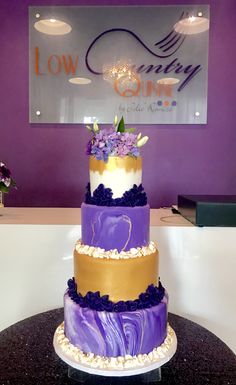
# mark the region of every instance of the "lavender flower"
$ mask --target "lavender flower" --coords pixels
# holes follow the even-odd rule
[[[139,148],[148,141],[148,137],[141,138],[141,134],[138,135],[132,132],[136,129],[125,129],[123,117],[117,125],[117,118],[113,126],[105,129],[99,129],[98,125],[94,124],[93,128],[87,126],[88,130],[93,133],[93,138],[88,142],[86,151],[87,155],[94,155],[97,160],[103,160],[107,162],[109,156],[117,156],[121,157],[128,156],[138,157],[140,155]]]
[[[91,154],[92,146],[92,140],[90,140],[87,144],[86,150],[86,154],[89,155]]]
[[[87,154],[96,156],[95,157],[99,160],[103,159],[104,161],[108,161],[108,156],[118,156],[123,157],[128,155],[135,156],[139,156],[139,151],[137,145],[137,135],[130,133],[126,132],[122,133],[114,131],[106,130],[103,129],[94,135],[94,138],[89,143],[87,147]]]

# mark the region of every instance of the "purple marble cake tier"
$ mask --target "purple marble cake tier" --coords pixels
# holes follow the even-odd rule
[[[66,291],[64,298],[64,310],[65,334],[71,343],[86,353],[90,352],[100,356],[113,357],[129,355],[147,354],[156,347],[162,344],[167,334],[167,310],[168,300],[166,295],[160,304],[146,309],[142,309],[134,311],[118,312],[95,311],[89,308],[82,308],[72,300]]]
[[[98,247],[107,250],[117,249],[119,252],[123,250],[129,251],[132,248],[140,247],[148,245],[149,241],[150,211],[149,205],[133,207],[113,207],[91,205],[83,203],[81,207],[82,225],[82,243],[88,245]]]

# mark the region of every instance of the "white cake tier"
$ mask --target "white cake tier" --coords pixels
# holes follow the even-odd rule
[[[113,198],[117,198],[121,197],[124,193],[132,188],[135,183],[138,187],[142,182],[142,162],[141,157],[132,157],[128,156],[124,157],[109,157],[108,161],[98,160],[92,156],[90,158],[90,180],[91,196],[94,192],[99,185],[99,184],[103,184],[107,188],[111,188],[113,193]]]

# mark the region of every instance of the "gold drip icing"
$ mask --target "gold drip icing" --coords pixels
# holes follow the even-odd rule
[[[90,162],[89,167],[90,171],[97,172],[101,175],[102,175],[104,171],[112,172],[113,171],[118,168],[123,168],[127,172],[131,172],[131,171],[135,172],[141,170],[142,168],[142,158],[140,157],[133,157],[129,156],[121,157],[111,156],[109,157],[107,163],[102,160],[97,160],[94,156],[90,156]]]

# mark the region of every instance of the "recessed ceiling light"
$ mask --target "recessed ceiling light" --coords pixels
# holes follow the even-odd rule
[[[86,85],[91,83],[91,79],[78,77],[74,77],[76,78],[71,78],[70,77],[69,82],[73,84]]]
[[[178,83],[181,81],[177,78],[164,78],[157,80],[158,85],[159,84],[166,85],[173,85]]]
[[[180,20],[174,25],[174,30],[179,33],[188,35],[200,33],[205,31],[209,29],[209,19],[203,17],[199,17],[191,16],[190,17]]]
[[[96,117],[92,117],[84,116],[84,123],[86,124],[90,124],[96,122],[98,122],[98,118]]]
[[[188,19],[190,23],[193,23],[196,19],[196,17],[192,16],[191,15]]]
[[[37,21],[34,25],[35,29],[40,32],[50,35],[64,35],[69,33],[70,31],[71,33],[72,28],[69,24],[63,21],[55,19],[56,18],[49,18],[51,19],[46,19]]]

